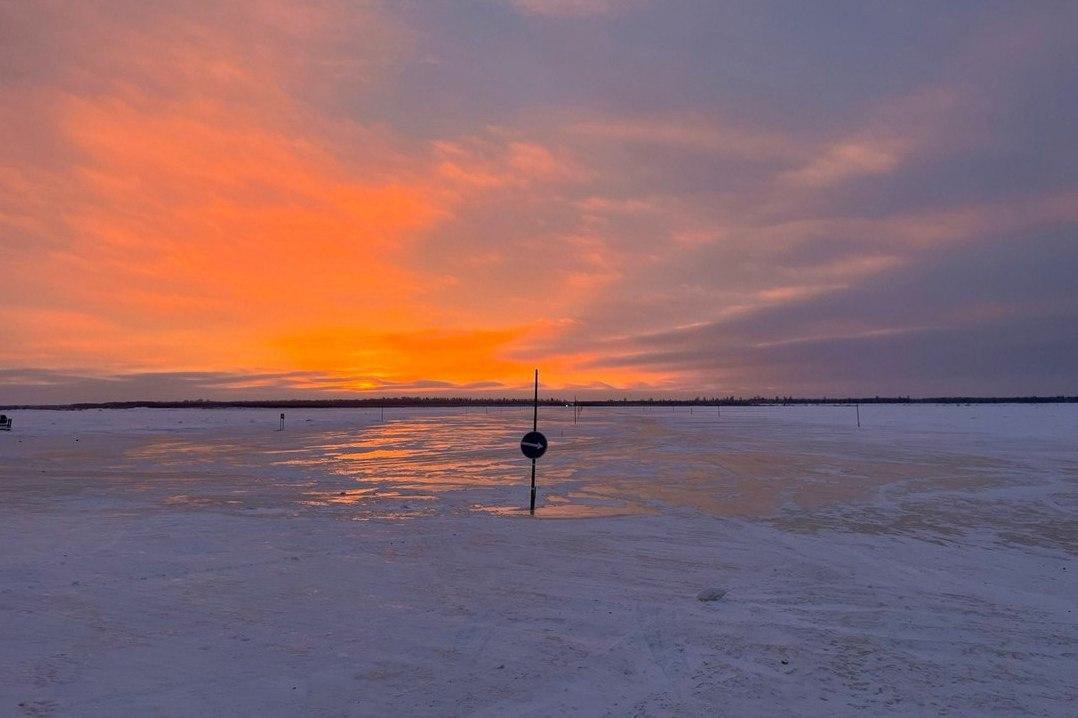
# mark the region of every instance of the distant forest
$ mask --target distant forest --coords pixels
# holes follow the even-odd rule
[[[0,409],[10,410],[43,409],[66,410],[155,408],[171,409],[270,408],[277,409],[414,407],[418,408],[463,407],[513,407],[533,404],[532,398],[424,397],[403,396],[395,397],[352,399],[310,399],[225,401],[209,400],[98,402],[52,405],[46,404],[0,405]],[[575,404],[586,407],[623,407],[764,406],[809,405],[900,404],[1030,404],[1078,403],[1078,396],[1061,396],[1048,397],[1036,396],[1008,397],[844,397],[801,398],[786,396],[763,397],[755,396],[698,397],[691,399],[636,399],[574,400],[557,397],[539,399],[542,406],[563,406]]]

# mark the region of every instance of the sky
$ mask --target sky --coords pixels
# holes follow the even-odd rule
[[[1078,2],[753,2],[614,0],[502,0],[308,3],[139,0],[82,3],[4,0],[0,4],[0,403],[161,399],[520,394],[538,366],[546,391],[583,397],[735,395],[1078,395]]]

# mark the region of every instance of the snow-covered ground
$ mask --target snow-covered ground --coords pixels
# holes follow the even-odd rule
[[[1075,716],[1078,697],[1078,565],[1078,405],[862,406],[859,430],[852,407],[585,410],[575,425],[571,409],[543,409],[539,421],[552,446],[539,465],[540,507],[535,520],[526,516],[528,466],[516,446],[531,417],[521,409],[417,410],[345,410],[288,410],[283,433],[274,410],[16,411],[14,432],[0,434],[0,715],[134,715],[535,715],[864,715]],[[712,587],[727,591],[719,601],[700,602],[697,594]]]

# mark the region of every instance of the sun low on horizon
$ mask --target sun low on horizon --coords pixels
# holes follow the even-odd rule
[[[1017,395],[1078,393],[1078,149],[1072,129],[1078,106],[1078,12],[1073,4],[952,3],[922,18],[914,6],[570,0],[493,0],[462,3],[116,2],[15,2],[0,8],[0,403],[161,399],[358,396],[389,394],[507,394],[527,389],[535,366],[549,389],[594,397],[783,394]]]

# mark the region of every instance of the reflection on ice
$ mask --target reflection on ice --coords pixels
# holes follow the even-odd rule
[[[641,507],[625,505],[620,507],[590,504],[581,504],[550,502],[545,505],[538,507],[536,513],[532,517],[527,506],[473,505],[472,510],[478,512],[499,516],[547,519],[577,519],[628,516],[655,512]]]
[[[733,408],[713,413],[638,408],[586,410],[574,424],[571,409],[550,407],[540,410],[540,424],[553,447],[538,463],[538,517],[590,517],[649,513],[665,509],[729,516],[765,517],[787,528],[822,528],[887,533],[932,532],[944,540],[955,526],[975,526],[981,513],[964,503],[970,496],[1001,497],[993,528],[1012,541],[1034,544],[1074,544],[1073,534],[1053,528],[1066,515],[1076,474],[1073,405],[982,408],[969,416],[957,407],[862,407],[860,430],[843,407]],[[376,412],[327,410],[278,432],[273,414],[249,410],[188,412],[179,430],[174,416],[152,410],[107,414],[106,431],[88,432],[79,414],[26,416],[16,465],[6,482],[28,474],[53,478],[52,491],[77,490],[93,479],[127,486],[161,505],[261,514],[282,508],[292,513],[317,512],[344,518],[410,518],[431,513],[483,513],[515,515],[527,501],[529,462],[519,454],[518,439],[530,426],[530,414],[516,411],[394,410],[383,423]],[[1020,485],[1023,500],[1012,495]]]
[[[334,491],[323,491],[309,493],[303,503],[313,506],[340,504],[356,504],[362,501],[401,499],[420,501],[431,501],[437,498],[434,494],[427,494],[380,489],[376,487],[368,488]]]

